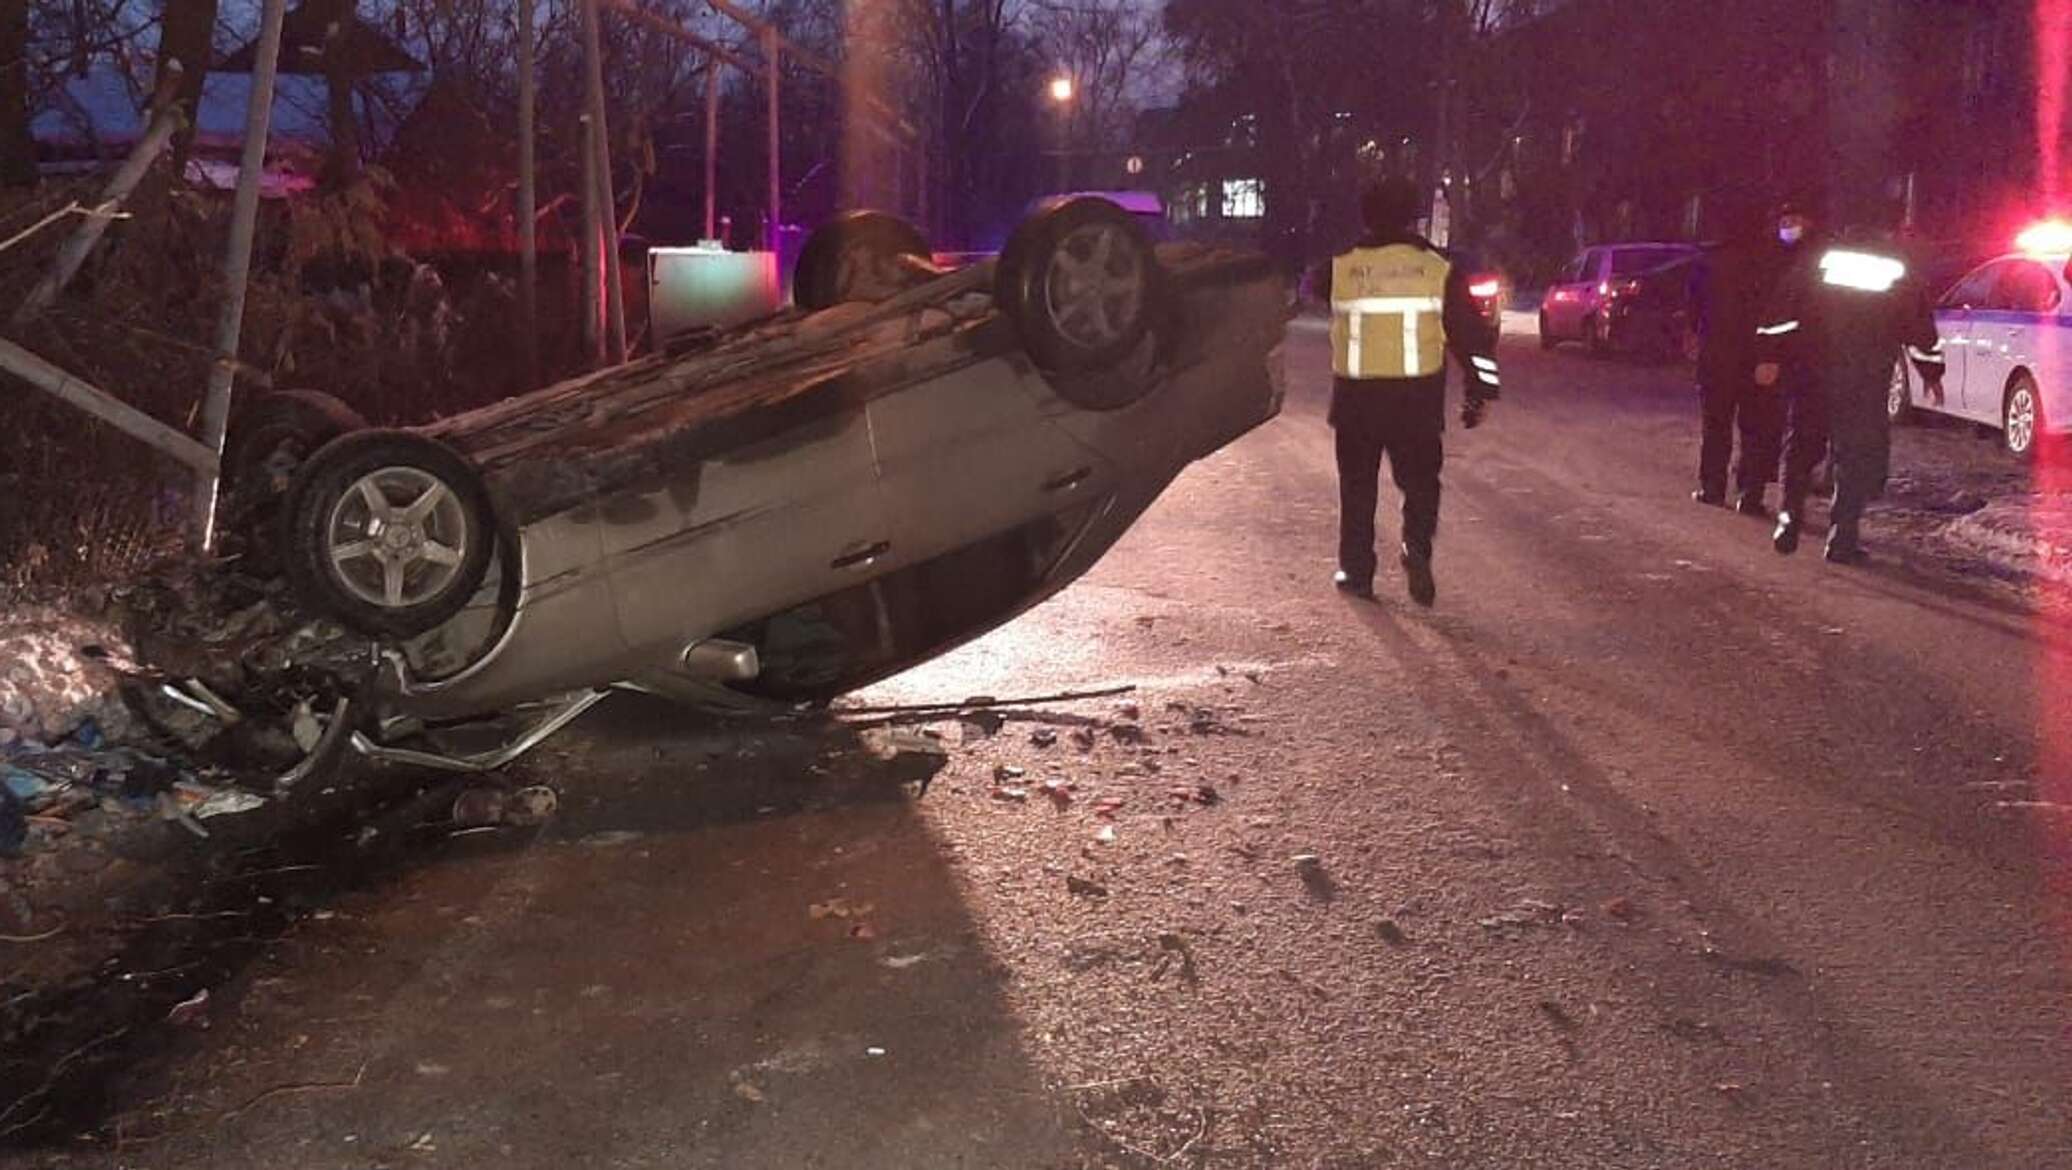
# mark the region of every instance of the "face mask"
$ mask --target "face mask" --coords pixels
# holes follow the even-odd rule
[[[1778,236],[1781,242],[1786,245],[1795,245],[1803,239],[1806,230],[1801,226],[1795,225],[1785,225],[1778,228]]]

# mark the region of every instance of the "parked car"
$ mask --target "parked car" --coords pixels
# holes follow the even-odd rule
[[[1539,315],[1541,347],[1550,349],[1565,341],[1583,341],[1593,352],[1610,353],[1623,339],[1617,329],[1623,321],[1627,333],[1637,335],[1654,327],[1663,292],[1674,283],[1652,283],[1644,278],[1674,265],[1687,264],[1699,254],[1695,246],[1678,243],[1630,243],[1589,248],[1576,257],[1544,294]],[[1633,305],[1646,297],[1647,305],[1635,312]]]
[[[257,545],[273,544],[303,605],[377,647],[382,667],[351,696],[332,703],[322,753],[345,741],[367,756],[456,768],[498,767],[618,685],[708,706],[825,701],[975,638],[1063,588],[1093,565],[1184,467],[1277,414],[1283,395],[1278,351],[1290,308],[1279,277],[1263,255],[1184,244],[1153,246],[1130,214],[1102,199],[1075,199],[1045,208],[1020,226],[1001,257],[952,271],[936,268],[916,231],[882,214],[852,214],[823,228],[802,252],[794,285],[800,307],[734,330],[690,335],[680,348],[421,427],[366,429],[341,408],[297,402],[231,449]],[[535,714],[475,753],[426,746],[426,726],[529,709]]]
[[[1895,422],[1905,422],[1917,411],[1947,414],[1997,430],[2005,450],[2019,458],[2029,459],[2072,428],[2072,298],[2072,226],[2044,223],[2022,234],[2018,251],[1989,260],[1962,276],[1940,297],[1934,314],[1946,364],[1943,404],[1928,402],[1921,380],[1901,354],[1896,356],[1887,412]]]

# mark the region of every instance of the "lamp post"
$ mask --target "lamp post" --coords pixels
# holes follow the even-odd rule
[[[1075,80],[1069,74],[1058,74],[1051,79],[1048,85],[1048,95],[1057,112],[1058,170],[1057,191],[1062,194],[1069,186],[1069,155],[1071,106],[1076,94]]]

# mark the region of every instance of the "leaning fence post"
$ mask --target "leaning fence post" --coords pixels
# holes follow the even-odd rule
[[[261,181],[263,175],[285,0],[263,0],[262,21],[253,67],[251,90],[224,270],[225,300],[219,322],[216,359],[211,368],[202,410],[202,443],[220,459],[223,449],[241,333]],[[195,549],[205,555],[212,544],[221,467],[197,474],[195,498]]]
[[[107,184],[98,203],[61,247],[52,268],[33,287],[12,316],[10,324],[17,330],[50,306],[74,276],[105,233],[115,211],[125,202],[183,121],[177,105],[163,106],[142,138],[137,143]]]

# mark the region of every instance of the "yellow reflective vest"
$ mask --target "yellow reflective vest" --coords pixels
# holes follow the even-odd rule
[[[1443,321],[1444,300],[1450,265],[1445,257],[1429,249],[1407,244],[1356,248],[1335,258],[1332,270],[1332,336],[1335,374],[1349,379],[1391,379],[1425,377],[1442,373],[1447,339]]]

